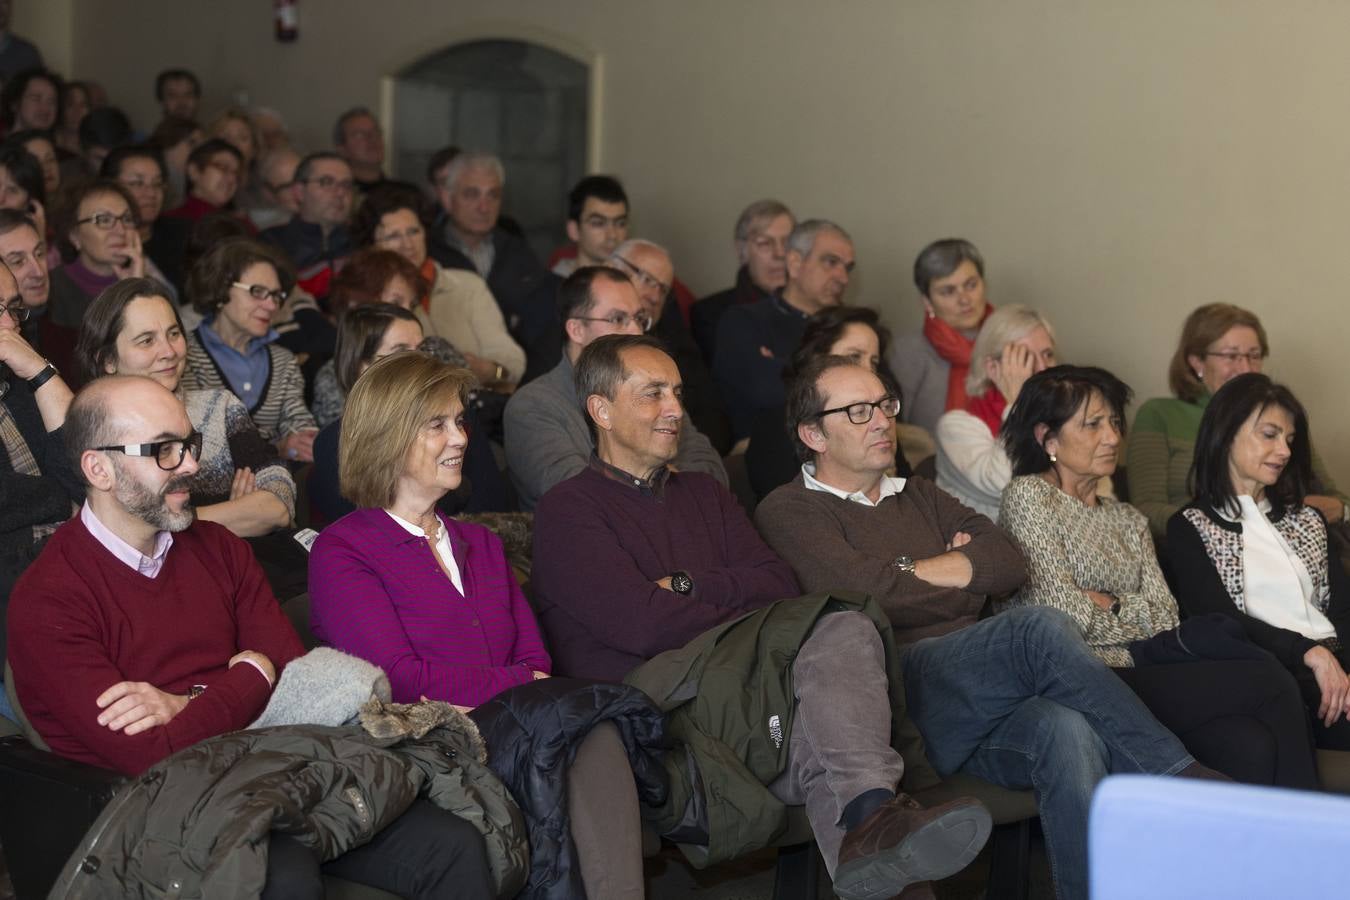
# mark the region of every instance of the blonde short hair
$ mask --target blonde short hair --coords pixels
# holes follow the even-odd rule
[[[346,403],[340,432],[339,479],[341,494],[358,507],[386,508],[393,504],[407,454],[423,424],[442,412],[452,398],[465,405],[468,392],[476,383],[471,371],[448,364],[419,351],[404,351],[385,358],[372,365],[356,381]]]
[[[1046,317],[1037,311],[1024,305],[1012,304],[998,307],[985,320],[972,347],[971,360],[965,384],[967,396],[974,398],[982,394],[992,386],[985,369],[985,361],[989,359],[1000,359],[1005,347],[1024,338],[1038,327],[1044,328],[1051,340],[1052,344],[1056,342],[1055,331]]]

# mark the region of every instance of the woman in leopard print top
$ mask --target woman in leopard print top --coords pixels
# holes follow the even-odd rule
[[[1309,428],[1305,411],[1292,392],[1261,374],[1237,375],[1215,394],[1200,423],[1191,478],[1196,498],[1169,520],[1167,534],[1168,548],[1187,613],[1218,612],[1239,620],[1253,641],[1273,654],[1295,676],[1314,726],[1316,744],[1329,749],[1350,750],[1350,655],[1343,644],[1350,635],[1350,581],[1336,556],[1328,551],[1327,525],[1320,512],[1303,499],[1311,480]]]
[[[1007,417],[1002,434],[1015,475],[1002,496],[1000,523],[1024,551],[1028,578],[1011,603],[1045,605],[1063,611],[1078,625],[1091,649],[1138,694],[1152,712],[1205,764],[1238,780],[1312,789],[1317,787],[1315,764],[1297,686],[1275,659],[1221,659],[1136,667],[1130,644],[1178,627],[1178,607],[1159,568],[1145,517],[1131,506],[1098,495],[1098,484],[1112,476],[1123,444],[1123,420],[1130,389],[1104,369],[1058,365],[1028,379]]]

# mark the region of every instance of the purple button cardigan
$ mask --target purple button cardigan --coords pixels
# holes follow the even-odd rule
[[[333,647],[372,662],[387,672],[396,702],[416,702],[421,696],[474,707],[509,687],[532,680],[532,669],[547,672],[552,668],[536,622],[505,557],[500,540],[486,528],[442,517],[465,589],[462,595],[442,571],[427,540],[410,534],[381,509],[358,509],[327,527],[314,544],[309,563],[312,628],[316,636]]]

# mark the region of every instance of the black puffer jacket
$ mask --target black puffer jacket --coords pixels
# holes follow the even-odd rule
[[[666,801],[667,779],[661,760],[665,745],[664,716],[643,692],[625,685],[587,682],[555,676],[506,690],[474,710],[471,717],[478,724],[489,749],[489,765],[507,784],[526,817],[531,847],[530,881],[518,896],[524,900],[564,900],[586,896],[569,827],[565,774],[581,742],[595,725],[607,721],[614,723],[629,757],[640,803],[660,806]]]
[[[258,898],[266,879],[267,836],[271,830],[295,836],[328,861],[365,842],[400,815],[419,795],[472,823],[484,837],[498,897],[512,897],[525,882],[528,857],[523,818],[501,783],[477,757],[483,748],[462,716],[463,728],[440,726],[419,740],[378,739],[355,727],[291,726],[232,733],[201,742],[162,761],[126,787],[107,806],[70,859],[49,900],[118,897],[199,898]]]

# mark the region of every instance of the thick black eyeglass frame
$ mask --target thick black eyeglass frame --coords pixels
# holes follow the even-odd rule
[[[876,401],[870,402],[862,401],[845,406],[824,410],[818,413],[816,417],[818,419],[830,414],[844,412],[852,424],[865,424],[871,421],[874,414],[873,410],[880,410],[887,418],[894,419],[899,415],[901,407],[899,398],[892,396],[888,396]],[[863,407],[867,408],[866,417],[860,419],[855,417],[854,411]],[[894,404],[894,413],[888,412],[883,408],[883,404]]]
[[[203,443],[203,435],[194,429],[186,438],[173,438],[151,443],[101,446],[92,449],[107,452],[120,452],[127,456],[150,457],[154,458],[158,467],[165,471],[173,471],[181,466],[186,455],[190,452],[195,462],[200,460]],[[173,444],[180,444],[178,458],[170,465],[165,465],[161,455],[162,449]]]

